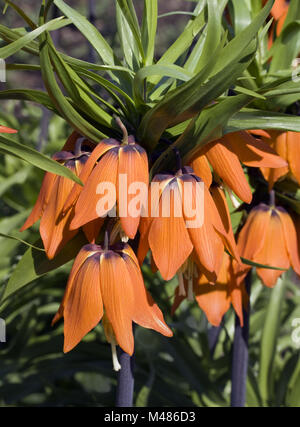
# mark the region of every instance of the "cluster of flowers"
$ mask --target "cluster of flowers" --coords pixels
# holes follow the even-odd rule
[[[111,182],[118,188],[120,175],[127,175],[127,186],[137,181],[149,185],[148,157],[146,151],[129,136],[122,141],[107,139],[95,145],[74,131],[60,152],[52,157],[73,171],[82,181],[83,186],[61,176],[46,172],[37,201],[22,230],[29,228],[40,218],[40,233],[48,259],[54,258],[81,229],[89,242],[78,253],[72,268],[63,300],[53,323],[64,316],[64,351],[68,352],[78,344],[82,338],[102,320],[107,339],[112,345],[115,370],[120,368],[116,356],[116,344],[131,356],[134,348],[132,322],[154,330],[166,336],[172,336],[172,332],[165,322],[162,314],[144,284],[140,267],[150,249],[152,266],[167,281],[177,274],[178,284],[172,309],[173,313],[184,299],[196,300],[213,326],[219,325],[224,315],[232,304],[243,325],[243,308],[247,302],[244,280],[251,267],[241,262],[242,257],[257,263],[277,267],[283,270],[257,268],[257,273],[266,286],[273,287],[278,277],[290,266],[300,275],[300,264],[295,221],[284,208],[275,205],[274,200],[268,205],[262,203],[252,209],[235,241],[225,191],[233,197],[232,191],[245,203],[252,203],[252,194],[241,163],[248,167],[260,168],[271,189],[274,183],[286,175],[300,183],[300,174],[297,168],[297,149],[299,134],[291,132],[242,131],[225,135],[222,139],[210,142],[187,165],[172,173],[156,175],[152,180],[160,184],[159,197],[150,203],[156,203],[156,215],[142,214],[143,203],[139,204],[139,216],[99,217],[97,210],[97,187],[102,181]],[[173,215],[175,205],[183,203],[185,182],[191,183],[193,189],[200,181],[203,186],[204,221],[197,226],[186,228],[186,217]],[[166,190],[170,192],[170,216],[162,216],[161,201]],[[196,190],[189,195],[195,205]],[[115,202],[118,214],[118,191]],[[1,132],[10,132],[7,128],[1,127]]]

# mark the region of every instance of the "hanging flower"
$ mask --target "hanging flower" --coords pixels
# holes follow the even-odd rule
[[[83,247],[76,258],[72,268],[63,300],[58,312],[53,320],[53,324],[62,317],[64,317],[64,352],[69,352],[81,341],[84,336],[98,324],[105,314],[104,322],[105,332],[108,340],[112,345],[115,367],[118,367],[115,350],[116,343],[129,355],[133,355],[134,345],[134,339],[132,329],[132,321],[143,327],[153,329],[166,336],[172,336],[172,332],[165,323],[161,312],[144,286],[143,280],[139,265],[134,253],[128,244],[120,244],[110,247],[105,242],[105,247],[94,245],[87,245]]]
[[[169,280],[178,272],[181,276],[187,267],[189,257],[198,264],[202,272],[212,281],[216,280],[221,265],[224,246],[239,260],[233,235],[225,228],[215,203],[204,182],[194,174],[191,168],[185,167],[174,175],[157,175],[153,181],[160,184],[160,191],[154,199],[146,217],[142,219],[140,229],[141,236],[138,252],[139,261],[142,263],[150,247],[154,261],[164,280]],[[187,206],[195,208],[196,214],[188,215]],[[164,215],[165,199],[169,208],[169,215]],[[191,223],[191,219],[195,221],[196,217],[203,209],[203,218],[198,217],[198,221]],[[153,190],[151,186],[149,199],[152,199]],[[189,184],[192,191],[189,192],[186,184]]]
[[[120,218],[122,227],[127,236],[133,239],[135,236],[139,225],[142,206],[146,203],[147,197],[147,190],[149,182],[148,160],[145,150],[135,142],[131,136],[122,143],[116,140],[112,139],[103,140],[97,145],[82,171],[80,178],[85,185],[82,190],[79,185],[75,186],[66,203],[65,209],[68,209],[71,205],[75,205],[75,216],[71,224],[73,230],[99,217],[99,196],[102,192],[98,185],[109,183],[115,190],[114,195],[107,204],[102,206],[101,213],[104,217],[117,204],[117,214]],[[138,183],[142,188],[135,187]],[[140,191],[138,195],[135,194]]]
[[[287,162],[286,166],[274,169],[271,169],[267,167],[260,167],[264,177],[269,182],[269,189],[272,189],[274,184],[281,178],[285,177],[286,175],[300,184],[300,164],[299,160],[300,150],[299,146],[300,142],[300,133],[296,132],[286,131],[269,130],[267,131],[251,131],[254,132],[261,137],[261,140],[267,143]]]
[[[196,173],[208,184],[212,182],[211,172],[207,160],[210,164],[214,172],[220,177],[224,184],[234,191],[237,196],[246,203],[250,203],[252,199],[252,193],[240,162],[249,167],[260,167],[279,168],[287,166],[285,160],[281,159],[271,147],[266,142],[256,139],[244,131],[227,134],[222,138],[208,144],[198,153],[199,157],[195,157],[191,164]]]
[[[70,223],[74,216],[74,209],[70,208],[67,212],[63,212],[63,208],[67,198],[75,184],[70,179],[47,172],[44,177],[38,198],[32,211],[21,229],[23,231],[30,227],[41,218],[40,227],[40,232],[46,253],[49,259],[54,258],[57,254],[65,245],[69,241],[77,234],[78,230],[70,230]],[[78,177],[90,154],[90,143],[75,132],[74,132],[67,141],[61,152],[54,154],[53,159],[64,165],[71,170],[72,170]],[[85,234],[90,242],[94,242],[103,221],[99,218],[97,222],[89,223],[84,229]]]
[[[251,211],[244,226],[239,233],[238,242],[238,247],[240,255],[245,258],[257,263],[283,269],[280,270],[261,268],[256,269],[258,275],[266,286],[270,287],[274,287],[278,278],[280,277],[285,269],[292,267],[297,274],[300,274],[300,263],[297,244],[297,239],[295,226],[292,219],[288,213],[284,208],[277,206],[271,206],[261,203]],[[241,280],[252,267],[243,265],[236,267]]]
[[[197,271],[193,278],[190,279],[186,276],[184,280],[185,295],[181,292],[179,287],[176,288],[174,302],[172,308],[172,315],[186,298],[191,301],[195,299],[199,306],[205,313],[209,322],[214,326],[219,326],[225,314],[229,309],[231,304],[240,320],[241,327],[243,324],[243,307],[248,307],[248,295],[246,291],[244,283],[237,280],[233,266],[233,260],[228,254],[224,253],[221,268],[216,283],[212,285],[202,273]]]

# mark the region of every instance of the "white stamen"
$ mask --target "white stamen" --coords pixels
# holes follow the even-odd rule
[[[112,340],[111,345],[112,356],[113,368],[116,372],[120,370],[121,368],[121,366],[118,360],[117,352],[116,348],[116,344],[114,340]]]
[[[129,239],[129,238],[122,229],[120,232],[120,236],[122,243],[128,243]]]
[[[186,293],[184,284],[183,273],[181,272],[179,272],[177,273],[179,285],[179,296],[186,296]]]

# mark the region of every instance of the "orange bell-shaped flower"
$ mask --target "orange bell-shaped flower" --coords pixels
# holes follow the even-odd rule
[[[262,141],[267,143],[287,162],[286,166],[274,169],[264,167],[260,167],[264,177],[269,182],[269,189],[272,189],[275,182],[287,175],[300,184],[300,163],[299,159],[300,153],[300,133],[296,132],[286,131],[269,130],[267,131],[254,131],[256,134],[261,136]]]
[[[274,287],[278,278],[280,277],[285,269],[292,267],[297,274],[300,274],[300,264],[297,243],[297,238],[295,226],[292,219],[288,213],[284,208],[276,206],[269,206],[262,203],[251,211],[244,226],[240,232],[238,239],[238,247],[240,256],[260,264],[278,268],[282,268],[282,270],[259,268],[256,269],[258,275],[266,286],[270,287]],[[241,280],[247,273],[251,267],[243,265],[236,268],[240,272],[239,276]]]
[[[82,171],[80,178],[85,185],[82,190],[79,185],[75,186],[66,203],[65,209],[69,208],[70,205],[75,204],[75,216],[72,222],[71,227],[75,229],[97,218],[102,214],[104,217],[116,204],[117,208],[117,214],[120,218],[121,224],[124,231],[129,238],[134,239],[139,225],[142,206],[146,204],[149,180],[148,161],[146,151],[129,137],[128,143],[122,143],[113,139],[103,140],[97,145]],[[102,184],[109,184],[114,188],[115,192],[108,203],[102,206],[101,214],[99,214],[99,194],[105,193],[98,187]],[[139,200],[135,204],[137,190],[136,184],[141,185]],[[131,212],[131,203],[135,207],[133,215]]]
[[[214,284],[209,283],[206,277],[198,271],[194,275],[194,277],[190,279],[187,277],[184,278],[184,292],[178,287],[175,292],[175,297],[172,310],[173,315],[184,299],[188,298],[191,302],[195,299],[199,306],[205,313],[209,322],[214,326],[219,326],[225,313],[229,310],[231,303],[240,321],[241,326],[243,326],[243,307],[247,307],[248,297],[244,283],[237,281],[233,267],[233,260],[228,254],[224,253],[221,268],[216,283]]]
[[[48,259],[52,259],[65,245],[69,241],[77,234],[78,230],[70,230],[70,223],[74,216],[74,209],[72,208],[65,212],[63,212],[64,205],[72,189],[76,184],[70,179],[47,172],[44,177],[39,195],[34,207],[31,213],[22,227],[21,231],[25,230],[30,227],[41,218],[40,227],[40,233]],[[57,161],[73,171],[78,177],[90,154],[90,143],[74,132],[70,137],[63,148],[63,151],[54,154],[53,159]],[[93,242],[98,233],[103,221],[99,218],[97,222],[87,224],[84,231],[89,241]]]
[[[164,279],[169,280],[178,272],[191,255],[209,279],[215,282],[222,260],[222,255],[224,251],[224,246],[239,260],[233,236],[225,228],[212,196],[202,180],[193,173],[192,169],[185,167],[175,175],[157,175],[153,181],[160,184],[160,192],[153,199],[153,182],[150,189],[152,207],[147,216],[142,218],[140,229],[141,237],[138,252],[139,261],[142,263],[150,247],[156,265]],[[169,208],[168,215],[164,214],[166,200]],[[195,222],[191,222],[200,214],[202,209],[202,213]],[[187,184],[190,185],[191,190],[189,193]],[[191,211],[195,208],[196,214]],[[186,209],[188,205],[191,209]],[[191,212],[191,217],[187,211]]]
[[[52,323],[64,316],[64,352],[70,351],[81,341],[83,337],[99,323],[105,312],[104,327],[109,340],[112,344],[117,344],[127,353],[132,355],[134,348],[134,339],[132,329],[132,321],[143,327],[153,329],[166,336],[172,336],[172,332],[165,323],[162,314],[145,287],[139,265],[134,253],[129,245],[121,243],[111,247],[103,248],[97,245],[87,245],[82,248],[74,262],[62,303]]]
[[[211,172],[207,160],[210,164],[213,170],[222,180],[240,199],[249,204],[252,199],[252,193],[240,162],[249,167],[263,167],[278,168],[286,166],[286,161],[280,158],[272,148],[265,142],[255,138],[245,131],[241,131],[228,134],[221,138],[206,145],[198,154],[191,163],[191,165],[197,174],[205,181],[208,186],[212,181]]]

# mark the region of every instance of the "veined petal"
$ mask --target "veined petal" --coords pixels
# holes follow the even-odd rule
[[[113,186],[116,191],[116,187],[118,168],[118,152],[114,149],[110,149],[101,159],[89,177],[79,197],[75,207],[75,216],[71,224],[72,229],[75,229],[100,217],[97,212],[97,205],[100,200],[99,194],[100,194],[98,185],[107,183]],[[107,207],[106,213],[113,207],[106,203]],[[103,192],[101,196],[103,198]],[[116,201],[115,197],[114,201]]]
[[[272,167],[270,168],[287,167],[287,162],[276,154],[276,152],[271,148],[269,144],[262,140],[254,138],[248,132],[243,131],[228,134],[223,138],[228,141],[234,152],[238,157],[241,162],[248,166],[253,167]]]
[[[289,163],[290,169],[293,175],[296,179],[299,185],[300,183],[300,164],[299,160],[300,152],[300,133],[296,132],[287,132],[286,140],[287,148],[287,159]]]
[[[202,179],[208,188],[211,186],[212,182],[212,175],[210,167],[207,159],[205,155],[200,155],[192,161],[190,165],[192,168],[195,174],[196,175]]]
[[[132,322],[134,310],[134,294],[131,281],[128,275],[128,271],[124,261],[121,256],[112,251],[106,251],[101,255],[100,262],[100,283],[105,311],[107,317],[112,326],[117,342],[124,351],[130,355],[133,355],[134,341],[132,329]]]
[[[101,141],[96,147],[95,147],[84,166],[79,176],[80,180],[85,185],[94,168],[98,160],[108,151],[113,148],[118,146],[117,141],[110,139]],[[70,194],[65,203],[64,211],[67,211],[71,206],[75,204],[83,188],[80,184],[75,184]]]
[[[77,273],[75,277],[64,306],[64,334],[65,338],[64,349],[64,353],[72,350],[81,340],[85,335],[99,323],[103,315],[103,304],[101,294],[99,276],[99,253],[87,259]]]
[[[63,314],[66,300],[67,300],[73,285],[75,277],[82,266],[88,257],[92,256],[95,252],[102,248],[95,245],[85,245],[80,251],[76,257],[73,264],[69,277],[65,292],[60,306],[58,311],[52,321],[53,326],[59,319],[63,317]]]
[[[141,272],[139,268],[130,256],[125,255],[124,259],[129,276],[132,283],[132,288],[134,292],[134,300],[135,300],[133,316],[133,321],[143,327],[155,330],[160,333],[166,336],[173,336],[172,332],[166,324],[160,309],[155,303],[150,294],[146,289],[144,283]]]
[[[271,212],[268,206],[262,204],[257,207],[253,209],[250,213],[244,226],[239,234],[238,241],[238,247],[240,255],[244,257],[253,261],[256,260],[256,254],[261,251],[264,245],[266,239],[267,231],[270,222]]]
[[[218,226],[219,220],[215,221],[215,226],[221,235],[223,235],[224,243],[227,248],[239,263],[240,262],[240,258],[236,244],[232,228],[231,221],[230,213],[228,207],[225,195],[219,186],[215,186],[211,188],[212,197],[219,215],[218,215],[221,220],[226,234],[222,233],[222,229]],[[217,214],[214,215],[217,216]]]
[[[124,211],[125,216],[120,216],[122,227],[126,234],[132,239],[135,237],[139,225],[142,206],[146,205],[149,181],[149,175],[147,154],[144,149],[136,144],[129,144],[121,147],[119,150],[118,191],[117,197],[119,212]],[[134,199],[139,196],[139,203],[134,203]],[[140,183],[140,188],[136,187]],[[131,206],[133,202],[134,206]]]
[[[266,235],[262,249],[255,254],[254,261],[266,265],[286,269],[290,267],[290,263],[285,243],[283,227],[279,215],[273,209],[270,217],[269,224],[267,228]],[[257,268],[257,273],[265,285],[269,287],[275,286],[277,279],[284,272],[279,270]],[[256,234],[256,240],[258,235],[260,234]]]
[[[45,206],[48,202],[51,194],[56,177],[56,175],[48,172],[44,176],[43,180],[39,195],[31,213],[22,227],[19,231],[23,231],[27,229],[32,226],[35,222],[39,220],[44,210]]]
[[[61,250],[63,246],[77,234],[78,230],[70,230],[70,223],[74,215],[73,209],[71,209],[64,215],[62,215],[62,210],[66,199],[71,190],[73,183],[72,181],[64,177],[56,176],[53,186],[50,198],[45,208],[40,224],[40,232],[48,258],[51,259]]]
[[[252,199],[252,193],[237,155],[226,146],[229,144],[224,144],[222,139],[208,145],[208,148],[205,154],[213,169],[221,178],[236,194],[240,199],[247,203],[250,203]]]
[[[163,211],[160,212],[160,216],[152,221],[149,233],[149,242],[155,263],[159,269],[164,279],[168,280],[172,278],[191,253],[193,248],[185,223],[183,216],[181,211],[181,216],[175,216],[174,212],[180,213],[179,212],[182,208],[182,202],[180,193],[177,182],[176,180],[170,186],[170,202],[168,205],[165,191],[169,189],[166,187],[160,200],[160,210],[162,210],[163,204],[167,207],[170,207],[169,216],[165,216]]]
[[[300,276],[300,262],[299,258],[297,238],[296,229],[293,221],[289,214],[282,208],[277,208],[276,211],[280,217],[281,222],[283,226],[284,236],[286,247],[290,260],[290,262],[295,272]]]
[[[228,284],[223,282],[219,281],[214,285],[208,284],[205,276],[201,276],[198,282],[194,288],[195,294],[195,298],[199,306],[205,313],[209,322],[214,326],[219,326],[225,313],[229,310],[230,306],[230,297]]]

